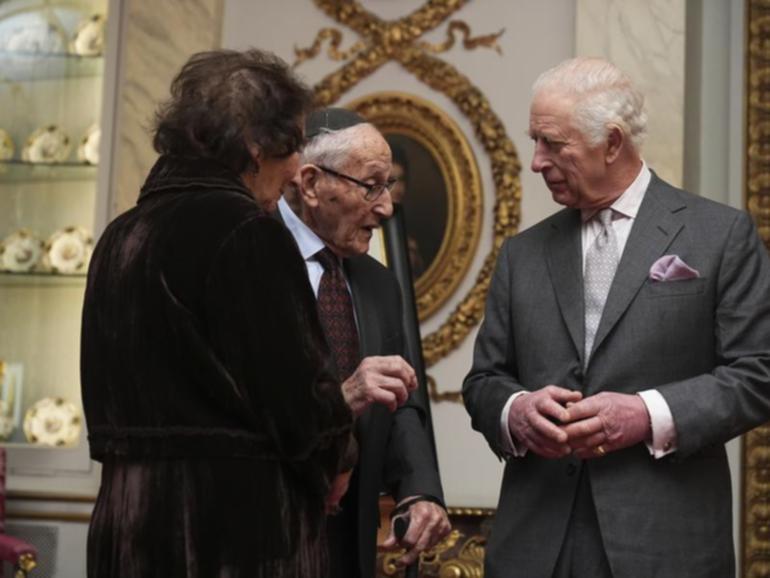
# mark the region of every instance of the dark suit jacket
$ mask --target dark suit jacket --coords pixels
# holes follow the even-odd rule
[[[598,330],[589,366],[583,371],[584,325],[579,211],[566,209],[505,242],[491,285],[485,318],[476,342],[473,366],[464,383],[464,398],[475,428],[483,433],[495,453],[501,454],[500,417],[504,405],[513,392],[555,384],[591,395],[604,390],[632,393],[656,387],[670,407],[676,428],[678,451],[655,461],[641,444],[584,463],[572,457],[549,461],[532,453],[506,462],[496,521],[486,555],[486,578],[550,578],[566,529],[581,467],[589,477],[605,549],[615,578],[694,576],[720,578],[734,576],[730,480],[724,442],[770,419],[770,262],[747,214],[675,189],[653,175],[617,270]],[[650,266],[659,258],[673,253],[700,272],[700,279],[654,283],[649,277]]]
[[[358,418],[356,426],[360,448],[360,457],[354,477],[357,517],[358,552],[362,578],[374,578],[377,528],[379,520],[379,496],[381,491],[388,491],[397,501],[414,494],[428,494],[444,500],[434,455],[425,423],[425,410],[411,398],[407,403],[392,414],[382,405],[373,405]],[[393,273],[367,254],[345,260],[345,270],[351,290],[358,324],[362,356],[404,355],[401,292]]]

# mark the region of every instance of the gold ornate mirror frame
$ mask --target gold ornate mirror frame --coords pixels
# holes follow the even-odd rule
[[[419,318],[422,322],[438,310],[448,299],[464,277],[474,257],[480,234],[483,203],[480,177],[473,152],[457,124],[434,104],[416,96],[398,92],[382,92],[363,97],[346,105],[377,126],[384,135],[401,135],[414,141],[427,151],[439,167],[446,191],[448,214],[440,248],[425,272],[414,283]]]
[[[436,45],[420,41],[422,35],[436,28],[466,4],[468,0],[453,0],[449,2],[429,1],[404,17],[394,20],[383,20],[365,9],[358,1],[314,0],[317,6],[332,19],[356,32],[361,40],[343,52],[339,50],[343,33],[337,29],[327,28],[320,30],[310,48],[296,50],[296,65],[319,54],[323,41],[329,41],[328,54],[332,59],[345,62],[339,69],[329,74],[314,86],[317,104],[327,106],[334,104],[349,90],[389,61],[395,61],[424,84],[448,97],[468,119],[481,146],[489,158],[495,190],[495,203],[490,217],[492,221],[492,248],[484,259],[473,286],[436,330],[423,338],[423,352],[427,368],[458,347],[482,318],[486,294],[499,250],[505,238],[516,233],[520,219],[521,187],[519,177],[521,167],[516,150],[501,121],[482,92],[453,66],[435,56],[450,49],[454,44],[456,31],[464,35],[463,45],[467,50],[481,46],[498,49],[495,41],[500,33],[471,38],[470,28],[466,23],[454,20],[448,23],[446,42]]]
[[[770,0],[747,0],[745,5],[746,13],[746,91],[746,159],[745,174],[746,206],[758,228],[759,233],[766,246],[770,251],[770,146],[768,139],[770,132]],[[770,425],[765,425],[746,434],[743,439],[742,518],[742,577],[747,578],[770,576]]]

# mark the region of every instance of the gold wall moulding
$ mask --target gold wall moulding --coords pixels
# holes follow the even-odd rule
[[[760,237],[770,251],[770,159],[767,141],[770,130],[770,0],[747,0],[746,5],[747,18],[745,62],[746,81],[745,92],[746,127],[745,190],[746,207],[756,224]],[[770,576],[770,425],[764,425],[748,433],[743,437],[742,477],[742,577],[755,578]]]
[[[405,183],[402,203],[406,210],[408,239],[413,272],[417,265],[423,273],[415,276],[415,292],[419,318],[422,322],[437,311],[449,298],[465,275],[474,257],[480,235],[483,204],[481,181],[474,155],[461,130],[452,119],[432,103],[417,96],[394,92],[380,92],[360,98],[347,105],[380,129],[394,150],[394,161],[405,165]]]
[[[389,61],[395,61],[424,84],[448,97],[466,117],[490,161],[495,190],[495,201],[491,215],[493,240],[491,249],[484,259],[473,286],[436,330],[423,338],[423,350],[426,366],[431,366],[457,348],[482,318],[486,295],[500,248],[505,238],[516,233],[520,219],[521,184],[519,178],[521,167],[516,150],[501,121],[482,92],[452,65],[436,57],[435,53],[452,46],[449,42],[437,46],[418,41],[422,35],[434,29],[466,4],[467,0],[430,0],[406,16],[395,20],[383,20],[365,9],[358,1],[315,0],[316,5],[339,24],[349,27],[361,37],[361,41],[342,53],[336,49],[339,57],[348,56],[343,65],[323,78],[314,87],[318,106],[329,106],[335,103],[348,91]],[[496,48],[497,33],[471,39],[467,35],[464,45],[468,49],[478,47]],[[303,53],[298,49],[298,60],[314,56],[313,51]],[[462,31],[466,26],[453,26]],[[316,47],[315,54],[320,51],[320,44]],[[448,37],[454,32],[450,28]]]

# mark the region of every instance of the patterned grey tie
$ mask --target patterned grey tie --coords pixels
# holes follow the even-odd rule
[[[600,211],[596,216],[601,224],[601,230],[587,252],[585,259],[584,284],[585,321],[585,350],[584,365],[587,365],[607,297],[619,260],[617,236],[612,225],[612,209],[608,208]]]

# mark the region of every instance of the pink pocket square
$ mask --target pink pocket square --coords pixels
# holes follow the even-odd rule
[[[665,255],[656,261],[650,269],[649,276],[655,281],[677,281],[698,278],[700,277],[699,272],[688,265],[676,255]]]

